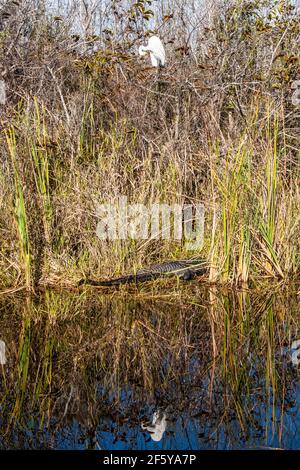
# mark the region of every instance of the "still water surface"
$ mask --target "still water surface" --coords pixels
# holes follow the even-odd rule
[[[7,296],[0,299],[0,449],[169,449],[173,450],[278,448],[300,449],[300,320],[299,297],[295,291],[239,293],[195,289],[155,298],[140,293],[136,296],[100,295],[98,291],[72,294],[48,292],[36,297]]]

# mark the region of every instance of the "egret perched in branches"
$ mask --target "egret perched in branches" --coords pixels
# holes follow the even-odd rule
[[[157,67],[163,67],[165,64],[165,50],[163,45],[159,37],[155,36],[151,36],[149,39],[148,45],[146,46],[140,46],[139,49],[139,53],[141,56],[145,56],[149,51],[150,55],[152,66]]]

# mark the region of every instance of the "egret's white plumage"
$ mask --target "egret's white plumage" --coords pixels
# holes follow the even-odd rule
[[[144,57],[149,51],[152,65],[152,66],[156,67],[160,67],[165,65],[165,50],[162,42],[159,37],[155,36],[151,36],[149,39],[148,44],[147,46],[140,46],[139,49],[139,54]]]

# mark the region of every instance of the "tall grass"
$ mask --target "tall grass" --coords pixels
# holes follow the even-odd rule
[[[34,174],[35,186],[41,202],[42,210],[42,219],[46,241],[50,243],[50,225],[52,214],[52,210],[50,194],[49,156],[47,147],[48,141],[47,130],[45,121],[46,115],[45,111],[42,110],[42,118],[40,113],[38,100],[34,99],[35,110],[32,124],[34,131],[33,141],[30,146],[29,150],[32,160],[32,166]],[[30,143],[30,139],[28,139],[28,143]]]
[[[109,202],[117,204],[119,195],[127,195],[129,202],[146,204],[183,202],[185,197],[186,175],[197,172],[196,162],[191,159],[181,162],[175,150],[158,161],[154,157],[154,149],[137,155],[139,148],[135,132],[131,132],[128,141],[128,123],[123,121],[109,128],[105,134],[101,128],[93,138],[80,131],[79,145],[71,158],[69,153],[70,147],[63,140],[65,130],[55,130],[55,146],[49,144],[54,136],[47,123],[48,113],[36,100],[31,114],[19,119],[17,126],[6,129],[6,145],[10,157],[8,169],[4,175],[4,188],[9,192],[14,188],[16,232],[10,230],[11,241],[19,239],[20,255],[19,262],[24,274],[24,282],[28,287],[31,282],[31,273],[35,263],[39,263],[41,270],[40,282],[71,282],[85,274],[97,276],[114,275],[156,260],[187,255],[182,244],[171,240],[144,241],[124,240],[107,242],[98,240],[96,235],[97,215],[97,203]],[[213,281],[248,284],[249,278],[292,278],[299,270],[299,258],[297,233],[299,226],[299,215],[297,209],[299,199],[298,174],[287,182],[279,167],[278,144],[278,116],[269,117],[262,148],[258,147],[260,137],[254,142],[243,133],[238,143],[229,147],[225,154],[202,155],[202,162],[210,161],[210,176],[193,192],[193,201],[202,201],[206,205],[205,238],[203,250],[198,254],[208,258],[214,270]],[[95,129],[93,105],[83,112],[82,128]],[[46,250],[43,255],[31,257],[30,245],[44,243]],[[12,210],[8,199],[3,208],[7,215],[4,223],[10,224]],[[9,189],[10,168],[15,185]],[[40,230],[42,234],[37,243],[34,235]]]
[[[277,179],[278,177],[278,157],[277,152],[278,116],[274,115],[273,127],[270,122],[267,131],[267,141],[268,143],[266,167],[266,181],[265,194],[262,194],[261,199],[261,212],[262,220],[260,221],[261,247],[266,258],[265,269],[271,273],[273,268],[277,274],[283,278],[283,273],[280,266],[280,261],[276,252],[276,229],[277,213],[278,183]],[[273,141],[273,147],[271,145]]]
[[[15,220],[17,227],[17,231],[19,244],[21,267],[23,268],[24,276],[24,280],[27,287],[30,287],[31,283],[31,264],[30,243],[28,229],[27,217],[23,187],[23,181],[21,175],[21,170],[18,163],[16,153],[17,149],[15,132],[13,127],[6,130],[6,139],[13,170],[14,186],[15,191],[14,196],[14,208]]]

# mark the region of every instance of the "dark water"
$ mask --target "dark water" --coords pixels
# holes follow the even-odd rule
[[[300,339],[299,298],[294,287],[287,291],[242,293],[219,292],[189,287],[189,291],[176,292],[172,295],[154,299],[141,291],[138,296],[124,296],[117,294],[102,296],[97,292],[69,294],[48,292],[37,297],[5,296],[0,297],[0,449],[155,449],[187,450],[204,449],[300,448],[300,341],[298,357],[296,340]]]

